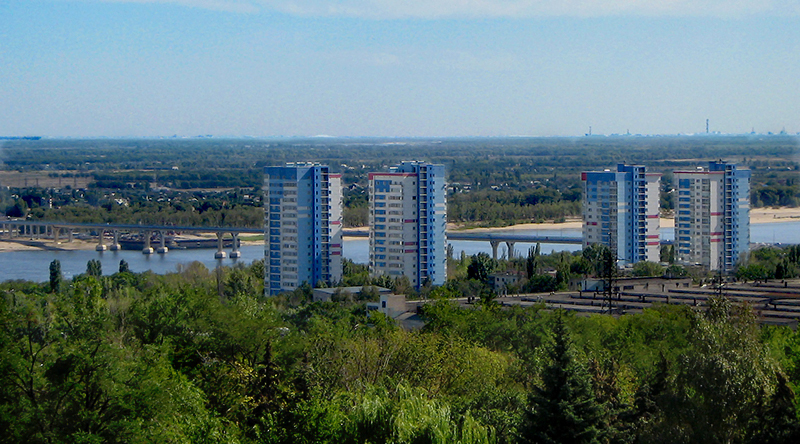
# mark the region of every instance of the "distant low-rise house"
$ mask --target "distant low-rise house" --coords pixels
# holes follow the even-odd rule
[[[416,309],[411,309],[414,311],[408,311],[408,307],[405,295],[387,294],[381,294],[379,302],[367,302],[367,308],[368,312],[375,311],[382,313],[389,318],[393,319],[399,326],[405,330],[418,330],[424,327],[425,322],[418,314]]]
[[[489,276],[489,284],[497,295],[504,295],[508,294],[508,288],[511,286],[516,286],[520,282],[521,278],[520,274],[511,272],[497,272],[499,273],[494,273]]]
[[[378,311],[391,318],[395,318],[407,311],[406,306],[406,299],[405,295],[399,295],[388,293],[390,294],[381,294],[379,302],[367,302],[367,311]]]

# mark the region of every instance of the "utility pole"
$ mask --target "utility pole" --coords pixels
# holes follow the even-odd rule
[[[601,259],[603,266],[604,302],[603,301],[604,311],[607,302],[607,313],[610,314],[613,312],[613,301],[614,287],[616,282],[617,266],[617,256],[616,252],[610,248],[605,248],[603,252]]]

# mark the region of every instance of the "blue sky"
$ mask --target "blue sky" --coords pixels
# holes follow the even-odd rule
[[[673,134],[703,132],[709,118],[712,132],[800,132],[800,0],[662,0],[570,0],[555,2],[537,0],[290,0],[0,0],[0,134],[84,137],[229,135],[234,136],[434,136],[581,135],[592,125],[593,133]]]

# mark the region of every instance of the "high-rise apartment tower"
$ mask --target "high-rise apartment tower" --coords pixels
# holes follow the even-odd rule
[[[674,172],[674,180],[677,185],[677,195],[675,223],[676,257],[678,262],[688,265],[701,265],[711,270],[731,271],[737,263],[748,252],[750,239],[749,226],[749,208],[750,170],[738,169],[736,165],[720,161],[710,162],[708,168]]]
[[[391,168],[387,173],[369,173],[370,273],[374,276],[386,275],[393,278],[406,276],[414,287],[418,288],[427,282],[433,285],[443,285],[446,281],[446,187],[444,166],[409,160]]]
[[[341,226],[342,204],[341,175],[331,174],[328,167],[315,163],[288,163],[284,166],[265,167],[264,184],[265,226],[265,258],[266,262],[265,293],[271,295],[293,290],[305,283],[315,286],[320,282],[331,284],[340,281],[342,277],[342,239]]]
[[[583,172],[581,177],[584,186],[583,205],[583,245],[603,244],[615,251],[619,264],[631,264],[641,261],[649,261],[658,262],[660,257],[660,239],[659,198],[660,174],[646,173],[646,166],[618,164],[616,171],[607,170],[601,171]]]

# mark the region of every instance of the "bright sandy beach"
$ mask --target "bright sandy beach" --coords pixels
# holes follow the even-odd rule
[[[750,210],[750,220],[751,224],[758,224],[783,222],[800,221],[800,208],[759,208]],[[470,231],[494,231],[535,229],[548,230],[571,229],[580,229],[583,221],[579,218],[572,218],[562,223],[547,222],[543,223],[534,223],[518,224],[505,227],[487,228],[471,228]],[[674,227],[674,218],[661,218],[661,227],[670,228]],[[448,229],[451,230],[463,228],[457,224],[448,224]]]

